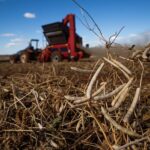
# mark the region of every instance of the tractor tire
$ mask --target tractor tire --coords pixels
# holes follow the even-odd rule
[[[28,53],[25,53],[21,54],[20,58],[20,62],[24,64],[29,62],[29,54]]]
[[[62,59],[62,57],[59,51],[54,51],[53,53],[52,51],[51,58],[51,62],[60,62]]]
[[[12,64],[15,64],[17,62],[15,57],[10,57],[9,61],[11,65]]]

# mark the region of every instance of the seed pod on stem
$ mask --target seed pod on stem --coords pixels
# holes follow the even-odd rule
[[[113,107],[115,105],[119,97],[121,96],[125,89],[129,88],[132,83],[134,78],[130,78],[130,79],[123,88],[113,100],[111,104]]]
[[[118,61],[114,59],[112,59],[113,62],[121,68],[127,73],[130,75],[132,75],[132,73],[128,68]]]
[[[105,95],[99,95],[94,97],[93,99],[97,101],[97,100],[101,100],[109,98],[118,93],[124,86],[124,85],[125,84],[121,85],[111,92]]]
[[[115,127],[117,127],[115,128],[123,132],[123,133],[127,133],[125,134],[136,137],[140,137],[140,135],[135,132],[131,131],[126,128],[125,128],[120,125],[114,120],[111,118],[111,117],[103,107],[101,107],[101,109],[102,113],[107,120]]]
[[[113,111],[119,108],[120,106],[125,100],[128,94],[129,90],[129,88],[125,88],[127,89],[124,89],[124,91],[120,96],[118,100],[114,106],[109,108],[108,109],[109,112]]]
[[[121,71],[128,80],[130,79],[129,75],[121,68],[116,64],[110,60],[104,57],[103,59],[107,62],[115,67]]]
[[[94,97],[100,93],[100,92],[104,90],[106,83],[105,81],[98,90],[92,94],[92,97]],[[77,104],[85,102],[89,100],[89,98],[85,97],[84,98],[76,100],[73,102]]]
[[[92,95],[92,89],[95,82],[100,72],[104,65],[104,63],[102,63],[97,70],[91,80],[87,89],[86,95],[88,99],[89,98],[90,99]]]
[[[132,114],[136,106],[139,99],[140,93],[140,88],[137,88],[135,94],[131,105],[128,111],[127,112],[127,113],[124,118],[123,120],[124,122],[128,122],[130,117]]]
[[[147,55],[150,50],[150,47],[149,47],[145,49],[142,55],[143,60],[144,59],[147,59],[149,57]]]

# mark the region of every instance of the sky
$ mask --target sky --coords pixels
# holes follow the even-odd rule
[[[95,32],[99,34],[95,27],[85,13],[70,0],[0,0],[0,54],[12,54],[26,47],[30,39],[35,38],[40,39],[40,47],[44,48],[45,44],[45,39],[43,35],[41,26],[45,24],[61,21],[67,14],[72,13],[76,15],[76,27],[77,33],[83,38],[84,46],[87,42],[91,46],[98,46],[104,43],[101,40],[91,32],[81,23],[80,18],[86,24],[85,20],[83,16],[85,16],[89,25]],[[107,39],[112,35],[118,31],[122,26],[126,26],[125,27],[118,37],[116,42],[122,44],[147,44],[150,40],[150,10],[149,8],[150,4],[150,0],[75,0],[81,5],[88,11],[102,31],[103,35]]]

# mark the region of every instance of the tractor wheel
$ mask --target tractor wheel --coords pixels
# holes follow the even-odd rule
[[[15,57],[10,57],[9,61],[11,65],[12,64],[15,64],[16,62],[16,61]]]
[[[51,57],[51,61],[54,62],[60,62],[62,59],[62,57],[60,53],[61,52],[55,51],[53,53],[52,51]]]
[[[23,63],[24,64],[29,62],[29,57],[28,53],[23,53],[22,55],[21,53],[20,59],[21,63]]]

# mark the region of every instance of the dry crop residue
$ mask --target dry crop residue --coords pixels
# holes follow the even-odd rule
[[[126,61],[122,62],[124,64],[132,71],[134,78],[132,85],[126,99],[117,110],[110,112],[101,111],[101,107],[106,108],[104,109],[110,108],[115,95],[95,102],[92,96],[90,100],[80,104],[75,104],[65,98],[65,94],[76,97],[84,97],[89,83],[98,66],[105,60],[100,60],[96,66],[96,62],[91,62],[63,63],[53,64],[49,63],[45,64],[28,64],[24,65],[20,64],[11,65],[6,63],[0,64],[0,149],[70,149],[102,149],[100,150],[109,149],[116,149],[121,146],[141,138],[140,136],[146,137],[150,134],[150,67],[149,63],[144,63],[144,72],[141,90],[140,98],[134,111],[128,122],[130,123],[124,123],[123,119],[127,112],[132,102],[136,89],[139,85],[142,70],[140,63],[136,62],[136,63]],[[122,84],[127,82],[127,80],[120,71],[111,65],[105,62],[104,66],[99,74],[97,79],[92,89],[92,93],[97,90],[101,86],[103,82],[106,82],[105,87],[101,94],[106,94],[112,91]],[[121,126],[133,132],[136,132],[139,137],[126,134],[112,125],[112,124],[103,113],[106,113]],[[150,145],[150,141],[148,138],[131,146],[149,150]],[[69,68],[72,67],[76,67],[84,69],[93,70],[93,73],[77,72]]]

